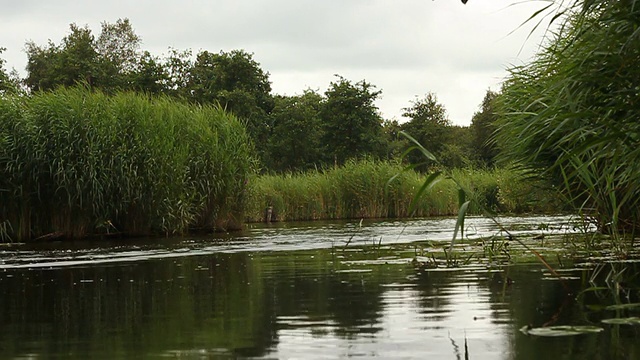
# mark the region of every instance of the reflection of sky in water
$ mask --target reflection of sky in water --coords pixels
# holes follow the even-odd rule
[[[507,303],[491,302],[489,288],[479,286],[478,274],[472,273],[450,273],[454,281],[441,284],[429,295],[418,284],[386,284],[386,290],[382,295],[382,311],[376,324],[365,324],[355,328],[352,336],[344,336],[344,332],[336,333],[340,325],[330,320],[314,321],[303,316],[279,318],[278,344],[266,358],[272,357],[289,359],[330,359],[350,357],[392,359],[415,359],[419,358],[448,359],[464,358],[465,336],[471,358],[478,359],[502,359],[509,356],[510,348],[508,340],[511,335],[509,310]]]
[[[389,221],[313,222],[264,224],[251,224],[243,232],[196,237],[142,240],[121,240],[74,243],[33,244],[25,246],[9,247],[0,251],[0,268],[82,266],[93,264],[139,261],[149,259],[203,255],[222,252],[226,253],[266,251],[286,251],[308,249],[321,249],[349,245],[358,246],[376,243],[388,244],[409,243],[419,241],[451,241],[456,221],[454,218],[432,218],[419,220]],[[575,225],[577,220],[568,216],[534,216],[530,217],[502,217],[497,220],[514,235],[539,234],[561,234],[580,231]],[[492,220],[478,217],[468,217],[465,222],[465,238],[473,240],[481,237],[505,235]]]

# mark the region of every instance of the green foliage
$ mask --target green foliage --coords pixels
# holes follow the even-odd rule
[[[338,80],[330,83],[329,89],[325,92],[326,98],[320,115],[324,125],[324,135],[323,142],[327,147],[328,154],[336,164],[344,164],[347,160],[364,156],[379,156],[384,155],[382,120],[374,103],[381,92],[375,91],[375,87],[364,80],[354,83],[338,75]]]
[[[188,82],[185,89],[190,96],[190,99],[201,104],[219,104],[225,109],[233,113],[245,122],[248,132],[256,144],[265,144],[270,134],[271,122],[269,115],[273,107],[273,100],[270,94],[271,90],[269,75],[260,68],[260,64],[253,59],[253,55],[241,50],[234,50],[229,52],[212,53],[204,50],[198,54],[192,68],[189,69]]]
[[[379,162],[371,160],[354,161],[350,160],[342,167],[332,168],[324,172],[316,170],[298,174],[266,175],[258,177],[251,182],[251,209],[247,211],[250,221],[263,221],[264,209],[268,206],[273,206],[276,217],[279,221],[360,218],[379,218],[407,215],[401,214],[408,205],[408,201],[397,198],[403,192],[399,189],[407,184],[400,184],[396,187],[385,192],[385,185],[390,177],[395,173],[399,165],[387,162]]]
[[[278,175],[262,175],[251,179],[247,215],[247,221],[264,221],[265,209],[271,205],[278,221],[360,218],[396,218],[458,215],[459,186],[450,179],[442,178],[438,181],[430,181],[428,177],[414,171],[401,171],[405,168],[397,162],[378,161],[370,160],[349,161],[342,167],[298,173],[290,173]],[[517,171],[502,169],[491,170],[455,169],[452,174],[461,186],[468,190],[467,200],[471,200],[468,211],[472,214],[482,214],[478,204],[502,213],[557,211],[554,194],[532,184]],[[430,184],[417,197],[416,192],[426,183]]]
[[[463,166],[469,162],[469,132],[467,128],[451,127],[442,106],[435,110],[438,114],[428,114],[430,103],[415,102],[413,108],[405,109],[414,119],[407,125],[390,122],[385,127],[375,103],[382,92],[366,81],[353,82],[339,76],[322,95],[309,91],[299,96],[278,96],[278,105],[271,91],[268,72],[262,70],[251,54],[243,50],[222,51],[218,53],[202,50],[194,56],[191,50],[169,49],[168,54],[161,57],[140,50],[141,38],[137,35],[128,19],[120,19],[113,23],[102,22],[100,33],[94,36],[89,28],[70,24],[70,33],[57,44],[51,41],[43,47],[32,42],[26,44],[28,58],[26,86],[32,92],[79,84],[111,94],[121,91],[134,91],[154,95],[169,95],[185,101],[205,105],[218,105],[237,116],[244,124],[253,142],[265,172],[298,171],[331,165],[341,165],[350,159],[368,157],[392,159],[403,151],[406,143],[396,135],[402,127],[420,130],[429,140],[429,146],[436,146],[443,165],[453,167]],[[437,117],[436,136],[420,123],[433,116]],[[435,100],[435,95],[430,94],[427,100]]]
[[[445,109],[443,105],[438,102],[437,97],[434,93],[429,93],[422,99],[416,99],[411,102],[412,106],[404,109],[402,116],[411,119],[402,125],[402,130],[412,135],[419,142],[424,145],[427,150],[434,154],[437,153],[444,144],[445,135],[445,128],[451,124]]]
[[[16,94],[21,91],[20,86],[20,80],[16,73],[8,73],[4,66],[5,66],[6,60],[0,58],[0,96],[8,94]],[[0,56],[7,49],[0,47]]]
[[[495,131],[495,123],[498,117],[497,110],[495,104],[498,93],[487,90],[479,112],[476,112],[473,116],[470,128],[472,133],[472,146],[474,150],[474,159],[482,166],[494,166],[496,157],[498,153],[498,148],[493,140],[493,135]]]
[[[12,229],[9,233],[13,239],[21,241],[52,233],[74,238],[100,233],[114,232],[135,235],[154,233],[182,233],[193,227],[209,229],[216,227],[234,227],[240,222],[245,199],[245,183],[252,166],[251,149],[243,125],[219,108],[190,106],[165,98],[151,100],[147,97],[128,93],[118,93],[114,97],[80,88],[68,88],[21,98],[11,97],[0,99],[0,210],[0,221],[8,221]]]
[[[384,141],[387,145],[387,152],[385,158],[390,159],[398,158],[402,153],[406,146],[406,140],[400,136],[401,124],[396,120],[385,120],[383,123],[383,129]]]
[[[190,72],[193,66],[192,55],[192,51],[190,50],[178,51],[177,49],[170,48],[169,53],[165,58],[162,64],[167,77],[166,90],[168,94],[178,98],[189,99],[191,95],[188,86],[190,79]]]
[[[144,51],[140,57],[137,63],[133,64],[133,68],[128,77],[128,88],[134,91],[144,93],[156,95],[165,94],[170,94],[171,92],[169,71],[162,59],[152,55],[148,51]]]
[[[469,166],[475,150],[472,146],[472,129],[467,126],[460,126],[452,125],[445,128],[446,134],[446,138],[445,142],[437,156],[441,165],[447,168],[464,168]]]
[[[130,77],[139,61],[138,51],[141,40],[135,33],[128,19],[119,20],[114,24],[102,22],[102,30],[97,40],[87,26],[80,27],[75,24],[70,24],[70,33],[62,39],[61,44],[56,44],[51,41],[45,46],[41,47],[32,42],[26,43],[26,50],[28,58],[26,85],[33,91],[52,90],[59,86],[72,86],[78,83],[84,83],[108,92],[131,88],[131,81]]]
[[[303,95],[288,97],[284,96],[276,96],[274,108],[272,114],[274,124],[268,147],[269,155],[269,166],[270,170],[283,171],[309,170],[322,165],[324,158],[325,150],[321,141],[323,137],[323,130],[320,112],[324,99],[321,95],[311,90],[306,90]]]
[[[640,78],[640,34],[637,30],[640,25],[640,10],[635,1],[575,1],[565,13],[566,17],[554,37],[529,64],[512,68],[499,100],[501,115],[497,140],[503,149],[504,157],[533,169],[546,169],[566,196],[576,207],[595,216],[602,230],[616,234],[620,232],[637,230],[640,219],[639,205],[640,197],[640,149],[637,145],[640,138],[639,105],[640,90],[636,79]]]
[[[403,116],[411,120],[400,125],[400,129],[409,134],[439,161],[439,165],[447,168],[464,167],[469,163],[469,157],[471,141],[471,133],[468,127],[453,126],[443,105],[439,103],[434,93],[429,93],[423,98],[412,101],[412,106],[404,109]],[[419,164],[424,160],[420,152],[405,152],[405,158],[412,164]],[[434,163],[417,166],[420,171],[427,171]],[[404,151],[412,147],[412,143],[404,141]]]
[[[125,73],[134,69],[139,60],[139,48],[141,43],[141,39],[135,32],[129,20],[130,19],[118,19],[115,24],[104,22],[101,25],[101,32],[95,43],[96,52],[115,70],[115,75]]]
[[[71,86],[79,82],[84,82],[91,85],[98,84],[104,77],[100,74],[98,54],[95,48],[95,39],[87,27],[79,27],[74,24],[70,24],[70,34],[63,38],[61,45],[57,45],[50,41],[47,47],[40,47],[31,41],[26,44],[26,50],[28,58],[26,85],[32,90],[51,90],[60,85]]]

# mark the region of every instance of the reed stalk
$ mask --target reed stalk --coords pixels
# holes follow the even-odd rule
[[[241,221],[246,193],[246,181],[253,167],[252,149],[243,126],[236,118],[217,107],[188,105],[168,98],[154,98],[134,93],[121,93],[110,96],[81,87],[39,93],[26,97],[0,98],[0,221],[11,225],[3,227],[4,239],[27,240],[48,234],[58,234],[62,237],[79,238],[95,234],[119,233],[128,235],[181,234],[192,228],[212,229],[216,227],[236,226]]]

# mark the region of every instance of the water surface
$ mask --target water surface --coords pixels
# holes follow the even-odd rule
[[[389,359],[465,359],[465,353],[472,359],[639,359],[638,326],[602,324],[602,318],[639,316],[637,308],[605,310],[606,305],[640,302],[636,262],[611,262],[601,265],[564,262],[561,282],[539,264],[508,266],[503,264],[477,263],[433,269],[415,267],[411,262],[411,249],[426,244],[445,244],[450,241],[454,219],[440,219],[403,222],[347,222],[256,225],[242,233],[192,238],[44,244],[0,248],[0,358],[149,358],[222,359],[245,358],[298,359],[372,358]],[[516,235],[577,231],[566,217],[502,219]],[[523,326],[562,325],[600,325],[601,333],[558,338],[529,337],[520,331]],[[478,218],[468,221],[468,242],[481,236],[500,234],[492,222]]]

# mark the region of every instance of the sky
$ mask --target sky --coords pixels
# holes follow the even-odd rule
[[[274,94],[291,95],[301,94],[306,88],[324,93],[337,74],[353,82],[364,80],[382,91],[376,104],[385,119],[403,121],[403,110],[431,91],[446,109],[451,121],[458,125],[469,125],[473,114],[478,110],[487,89],[498,90],[510,66],[526,62],[536,51],[543,31],[530,32],[534,24],[528,23],[519,28],[546,1],[542,0],[469,0],[465,6],[458,0],[164,0],[45,0],[0,0],[0,46],[8,49],[0,56],[7,61],[6,69],[14,68],[24,77],[27,58],[24,48],[27,40],[43,47],[50,40],[57,44],[69,33],[69,24],[87,25],[97,38],[102,22],[114,23],[119,19],[128,18],[137,34],[142,38],[142,49],[159,56],[167,53],[169,49],[218,52],[242,49],[252,54],[264,71],[268,72]]]

